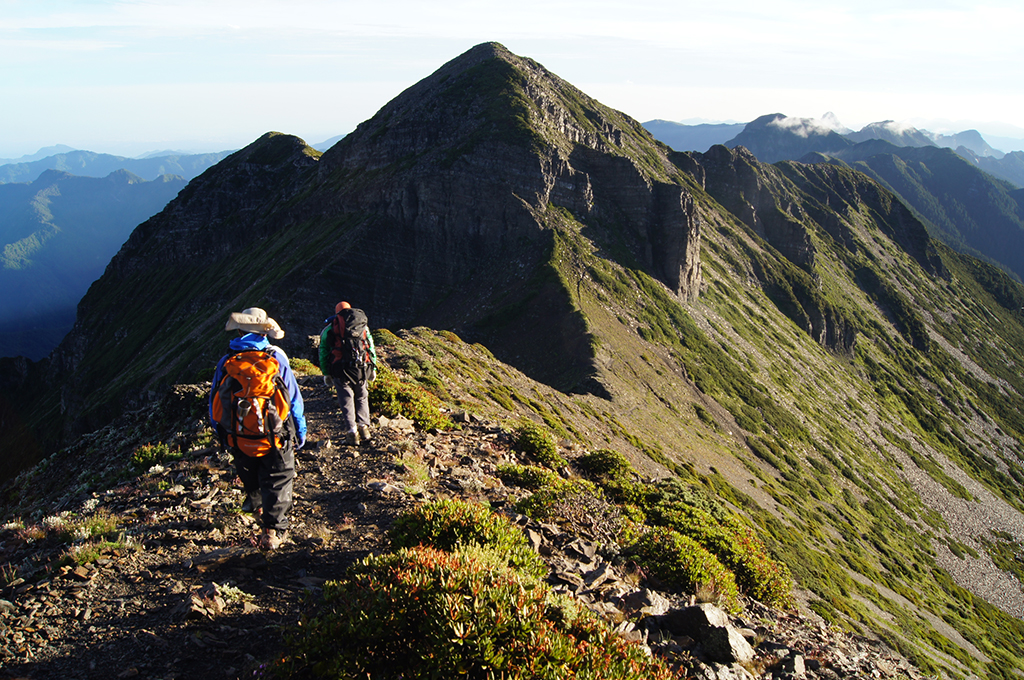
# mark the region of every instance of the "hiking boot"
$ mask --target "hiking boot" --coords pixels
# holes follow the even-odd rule
[[[255,494],[247,495],[241,507],[241,512],[259,514],[261,509],[261,497]]]
[[[260,539],[260,548],[267,550],[277,550],[287,539],[287,531],[277,531],[273,529],[264,529]]]
[[[351,446],[355,446],[359,444],[359,436],[357,432],[348,432],[345,436],[345,444]]]
[[[369,427],[364,424],[358,424],[358,438],[363,442],[369,442],[371,436]]]

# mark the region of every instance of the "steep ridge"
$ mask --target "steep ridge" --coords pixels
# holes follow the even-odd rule
[[[223,318],[242,307],[262,305],[286,327],[285,348],[297,358],[339,297],[366,307],[374,323],[395,328],[421,323],[458,332],[542,384],[548,405],[531,393],[510,392],[501,375],[476,366],[465,375],[476,403],[520,403],[571,442],[594,448],[612,446],[652,478],[673,475],[707,489],[746,515],[807,592],[806,606],[829,621],[882,638],[932,675],[1010,677],[1024,659],[1024,597],[1014,559],[1024,542],[1022,470],[1024,289],[1001,271],[930,241],[921,223],[887,190],[851,168],[759,163],[739,150],[677,155],[652,141],[633,120],[601,106],[537,65],[492,44],[476,47],[407,91],[322,156],[294,137],[271,133],[197,178],[164,212],[140,226],[81,304],[75,330],[48,362],[5,377],[15,389],[34,371],[48,370],[62,397],[25,394],[31,424],[58,423],[67,434],[100,426],[129,404],[141,408],[168,383],[199,380],[223,351]],[[422,365],[442,363],[443,344],[416,360]],[[424,368],[424,384],[446,394]]]
[[[951,149],[895,147],[878,143],[864,143],[830,155],[843,161],[879,182],[902,198],[933,230],[935,234],[953,247],[1001,264],[1020,277],[1024,274],[1024,207],[1016,197],[1021,190],[974,167]]]
[[[516,344],[525,328],[545,323],[545,316],[515,309],[529,298],[533,305],[565,306],[568,297],[560,284],[552,286],[545,260],[552,247],[551,205],[594,220],[595,238],[619,248],[684,298],[694,292],[699,278],[699,231],[680,171],[669,163],[640,125],[594,101],[533,62],[516,57],[497,45],[480,45],[398,97],[322,157],[319,171],[323,187],[313,199],[314,209],[321,214],[320,197],[348,214],[373,215],[360,229],[332,247],[349,248],[360,254],[345,261],[353,270],[326,277],[322,284],[363,300],[383,314],[384,323],[406,325],[411,321],[454,327],[472,337],[486,337],[500,355],[523,357],[515,363],[534,375],[569,389],[576,389],[574,373],[588,370],[585,331],[539,326],[535,332],[557,342],[557,362],[547,362]],[[392,271],[407,278],[381,286]],[[385,251],[376,257],[363,255],[374,248]],[[567,376],[558,365],[571,367]]]
[[[1021,262],[1024,206],[1014,197],[1021,184],[1019,175],[1020,159],[1012,153],[1000,159],[978,156],[987,146],[976,132],[964,133],[964,141],[970,140],[979,150],[943,148],[953,143],[938,136],[931,140],[925,132],[887,124],[872,125],[857,133],[842,135],[828,128],[825,121],[772,114],[758,118],[724,146],[735,149],[741,146],[763,162],[773,163],[790,160],[808,163],[845,163],[868,175],[893,192],[923,221],[932,235],[955,249],[1000,265],[1020,278],[1024,273]]]

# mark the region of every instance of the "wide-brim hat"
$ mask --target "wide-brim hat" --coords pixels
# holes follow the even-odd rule
[[[284,331],[276,321],[268,316],[264,310],[259,308],[249,308],[239,312],[231,313],[225,327],[225,331],[238,330],[266,335],[270,338],[276,340],[284,337]]]

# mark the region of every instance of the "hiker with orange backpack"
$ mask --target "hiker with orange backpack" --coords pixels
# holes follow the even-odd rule
[[[336,304],[334,316],[326,320],[327,325],[321,332],[319,353],[320,367],[325,379],[325,384],[333,384],[337,391],[337,397],[344,421],[346,444],[353,446],[370,439],[368,385],[376,376],[376,354],[372,335],[369,330],[366,315],[361,309],[353,308],[346,300]]]
[[[268,337],[276,340],[285,336],[281,327],[260,308],[249,308],[229,316],[224,330],[238,330],[238,336],[230,340],[228,353],[218,362],[212,382],[210,397],[210,420],[216,430],[223,450],[230,451],[245,494],[242,510],[259,514],[262,527],[260,547],[272,550],[278,548],[287,537],[288,515],[293,503],[292,488],[295,474],[294,451],[304,446],[306,435],[304,405],[296,379],[282,350],[270,344]]]

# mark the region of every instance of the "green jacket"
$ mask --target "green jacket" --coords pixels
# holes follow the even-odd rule
[[[320,368],[324,376],[330,375],[330,359],[332,347],[332,343],[328,337],[333,327],[331,323],[329,323],[322,331],[320,335],[319,358]],[[371,371],[370,383],[375,376],[377,364],[377,360],[372,332],[367,328],[367,333],[371,357],[371,364],[374,370]]]

